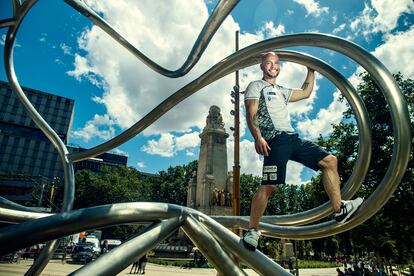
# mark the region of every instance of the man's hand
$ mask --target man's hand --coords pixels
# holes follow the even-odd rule
[[[255,139],[255,148],[257,153],[261,155],[268,156],[271,149],[267,142],[266,141],[263,137],[258,138],[260,139]]]

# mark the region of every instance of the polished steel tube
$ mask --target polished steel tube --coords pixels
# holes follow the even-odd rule
[[[116,275],[126,268],[137,259],[137,257],[142,256],[145,254],[176,231],[184,221],[184,217],[175,217],[159,222],[153,223],[135,236],[109,252],[102,255],[99,258],[68,275],[83,275],[87,276],[94,275]]]
[[[54,253],[58,247],[59,245],[59,240],[52,240],[47,242],[45,246],[44,246],[34,262],[30,267],[28,271],[24,275],[27,276],[40,275],[49,262]]]
[[[8,19],[4,19],[0,20],[0,29],[5,27],[9,27],[14,25],[15,24],[15,20],[14,18],[10,18]]]
[[[227,250],[232,254],[242,260],[250,267],[254,270],[261,275],[292,275],[284,269],[258,250],[252,251],[246,249],[242,242],[240,238],[228,229],[204,214],[199,212],[193,214],[197,219],[205,225],[210,232],[220,243],[224,245],[226,250]]]
[[[48,216],[53,215],[51,214],[45,213],[41,213],[30,211],[18,210],[17,208],[13,209],[8,208],[0,207],[0,220],[1,222],[14,224],[23,222],[31,220]]]
[[[132,223],[140,221],[143,222],[149,222],[181,216],[185,207],[170,204],[160,203],[120,203],[118,204],[110,204],[70,211],[49,216],[2,228],[0,235],[0,255],[32,245],[44,242],[52,239],[59,238],[86,230],[119,224]],[[13,243],[7,242],[13,239]]]
[[[36,212],[31,209],[25,206],[18,204],[0,196],[0,208],[12,209],[17,210],[29,212]],[[1,220],[2,211],[0,211],[0,218]]]
[[[183,230],[192,241],[208,260],[217,270],[221,275],[248,275],[238,267],[227,253],[222,249],[220,244],[212,237],[204,226],[190,215],[189,215],[184,223],[182,227]]]

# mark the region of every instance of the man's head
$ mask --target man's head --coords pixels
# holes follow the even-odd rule
[[[262,57],[262,61],[260,65],[260,67],[263,73],[263,78],[267,79],[270,78],[276,78],[279,74],[280,70],[279,57],[273,52],[267,52],[269,53],[265,53]]]

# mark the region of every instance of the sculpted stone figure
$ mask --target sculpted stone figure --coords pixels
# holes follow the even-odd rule
[[[221,115],[220,112],[220,108],[214,105],[210,107],[209,114],[207,117],[206,122],[206,127],[215,128],[223,128],[224,126],[223,120]]]

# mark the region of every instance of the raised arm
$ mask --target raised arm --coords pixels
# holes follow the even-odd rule
[[[246,119],[248,127],[255,141],[255,147],[256,151],[258,154],[268,156],[270,149],[270,148],[266,141],[262,136],[259,127],[259,123],[257,119],[257,114],[259,101],[257,100],[245,100],[246,114]]]
[[[301,89],[293,89],[292,94],[289,100],[289,102],[293,102],[308,98],[309,98],[313,90],[315,80],[314,71],[314,70],[308,67],[308,72],[305,80],[303,84],[302,85]]]

